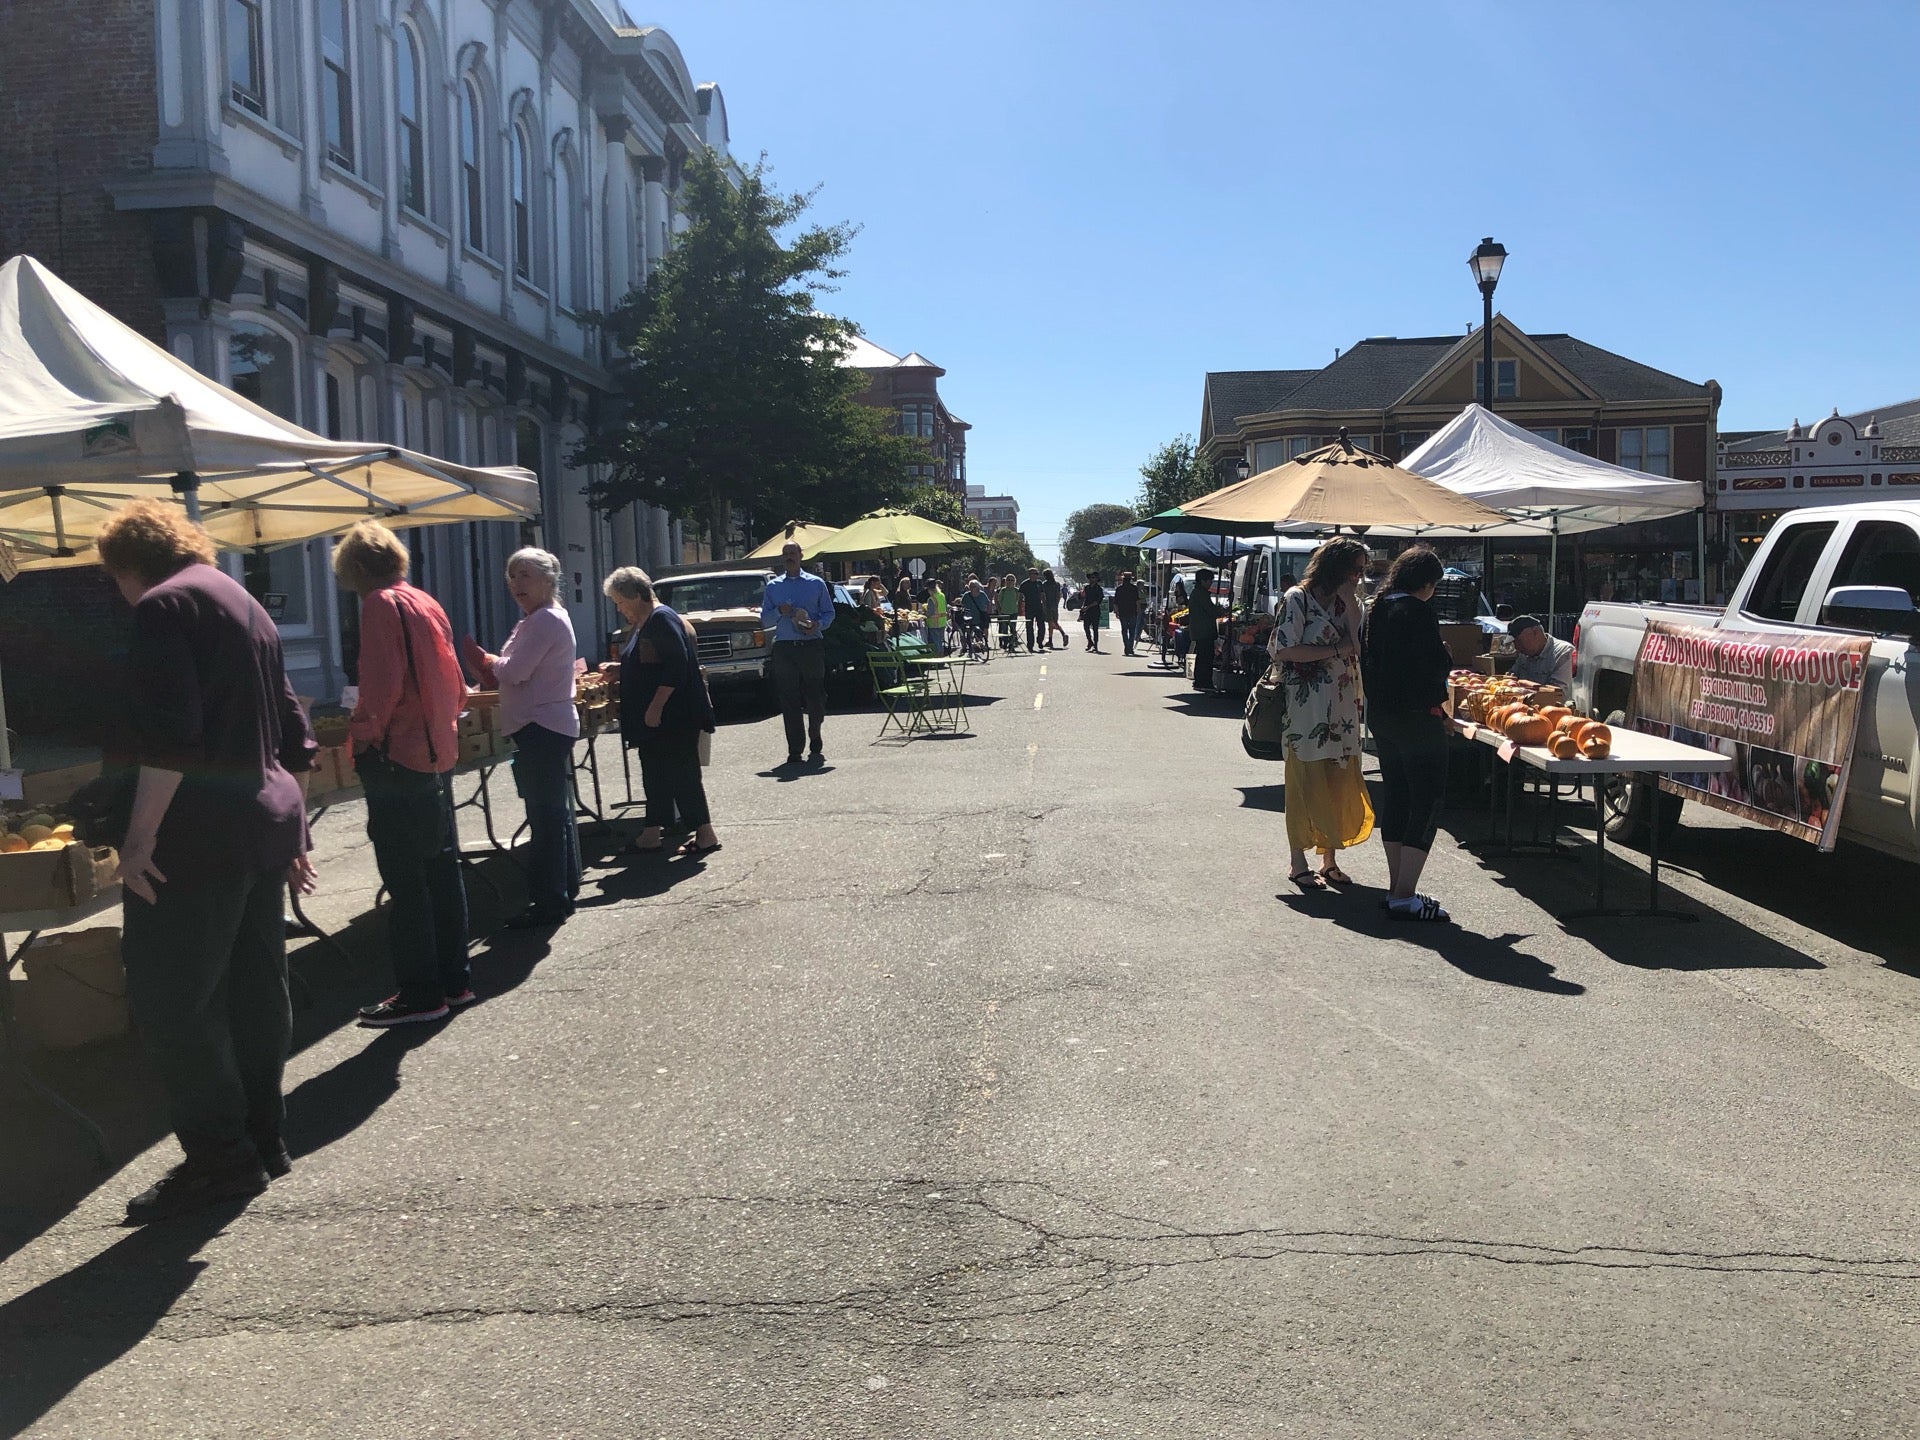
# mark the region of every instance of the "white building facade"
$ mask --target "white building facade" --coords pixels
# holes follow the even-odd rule
[[[727,114],[717,86],[695,85],[675,44],[662,30],[635,26],[608,0],[156,0],[157,135],[150,168],[109,185],[115,208],[147,216],[170,350],[274,411],[327,436],[390,441],[467,464],[522,464],[541,477],[542,514],[538,525],[482,524],[411,531],[418,581],[445,604],[456,629],[496,646],[517,616],[500,580],[505,557],[520,543],[540,543],[562,559],[567,604],[584,654],[597,659],[612,618],[599,582],[614,565],[670,566],[683,554],[679,527],[662,511],[632,505],[609,517],[586,503],[593,474],[570,457],[612,398],[619,341],[599,319],[649,275],[682,227],[675,200],[685,159],[702,146],[727,155]],[[252,588],[272,598],[297,684],[306,694],[335,695],[351,658],[354,625],[328,572],[328,545],[320,542],[247,561]]]

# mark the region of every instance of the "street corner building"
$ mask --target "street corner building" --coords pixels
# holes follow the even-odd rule
[[[598,580],[612,566],[677,564],[685,547],[676,521],[639,504],[605,515],[586,501],[593,474],[570,457],[613,397],[617,340],[598,319],[649,275],[684,226],[677,201],[685,160],[701,147],[728,156],[725,100],[714,84],[697,84],[669,34],[634,23],[614,0],[77,0],[13,7],[0,57],[0,88],[9,97],[7,164],[0,168],[0,249],[34,255],[100,305],[194,366],[271,411],[328,437],[388,442],[470,465],[522,464],[541,478],[540,523],[478,522],[409,533],[417,580],[444,603],[456,627],[497,645],[514,617],[499,577],[510,551],[533,539],[563,559],[563,599],[588,654],[612,623]],[[0,652],[20,726],[48,729],[84,721],[94,679],[75,670],[112,652],[112,623],[97,575],[25,575],[0,589]],[[354,655],[353,605],[343,606],[329,569],[330,541],[227,559],[278,621],[296,689],[324,699],[338,694]],[[75,643],[81,626],[102,644]]]
[[[1716,381],[1693,382],[1563,333],[1527,333],[1498,313],[1493,320],[1494,375],[1491,401],[1487,400],[1482,326],[1460,336],[1367,338],[1338,354],[1333,362],[1319,369],[1208,372],[1204,380],[1199,451],[1228,468],[1243,458],[1255,474],[1331,442],[1344,427],[1356,444],[1399,461],[1475,401],[1487,402],[1499,416],[1567,448],[1625,468],[1712,487],[1721,388]],[[1696,559],[1701,520],[1690,515],[1613,527],[1600,536],[1561,548],[1558,594],[1642,600],[1700,598]],[[1510,584],[1519,609],[1544,609],[1548,603],[1547,541],[1502,541],[1503,584]]]

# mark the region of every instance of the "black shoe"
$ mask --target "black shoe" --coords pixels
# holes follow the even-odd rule
[[[812,765],[820,765],[825,763],[825,759],[823,751],[818,748],[814,748],[810,753],[808,757],[808,763]]]
[[[534,906],[530,906],[503,921],[506,928],[521,929],[554,928],[565,922],[570,917],[566,912],[551,911]]]
[[[141,1225],[186,1214],[226,1202],[251,1198],[265,1192],[270,1182],[268,1172],[258,1160],[238,1164],[212,1165],[187,1160],[176,1166],[152,1186],[127,1202],[126,1224]]]
[[[802,756],[798,753],[790,753],[783,763],[785,767],[795,767],[799,766],[803,763]]]
[[[433,1022],[444,1018],[449,1014],[449,1007],[443,1000],[422,1005],[407,1004],[397,994],[381,1002],[361,1008],[358,1013],[358,1024],[370,1028],[386,1028],[404,1024]]]
[[[255,1141],[261,1164],[270,1179],[275,1180],[283,1178],[290,1173],[293,1167],[292,1159],[283,1141],[275,1139],[267,1142]]]
[[[457,993],[450,993],[445,996],[445,1002],[449,1010],[464,1008],[477,1002],[478,997],[468,986]]]

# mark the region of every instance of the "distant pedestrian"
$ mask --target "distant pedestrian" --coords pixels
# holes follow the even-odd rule
[[[802,761],[802,746],[810,741],[809,763],[824,763],[825,663],[824,635],[834,619],[831,591],[822,579],[801,569],[802,547],[789,543],[782,550],[784,574],[767,581],[762,604],[762,627],[775,635],[769,667],[780,700],[787,743],[786,766],[798,766]],[[885,590],[876,580],[871,587],[876,593],[875,610]]]
[[[515,744],[512,766],[516,789],[525,807],[529,836],[526,867],[529,905],[505,922],[510,928],[545,928],[561,924],[573,915],[582,875],[572,783],[572,754],[580,730],[576,702],[576,641],[569,612],[558,601],[560,562],[552,553],[529,546],[510,555],[506,568],[507,585],[522,615],[498,656],[486,653],[470,636],[463,639],[463,657],[487,686],[499,689],[498,723]]]
[[[176,504],[151,499],[129,502],[106,517],[96,537],[100,562],[133,612],[128,652],[130,747],[140,766],[118,863],[123,895],[121,946],[130,1016],[154,1067],[185,1160],[127,1204],[126,1221],[139,1224],[257,1195],[292,1166],[282,1139],[282,1078],[292,1033],[282,908],[287,885],[313,889],[299,773],[310,769],[317,748],[286,673],[278,630],[257,601],[216,565],[213,541]]]
[[[1212,571],[1203,569],[1197,572],[1187,602],[1186,630],[1193,657],[1193,688],[1198,691],[1212,691],[1217,617],[1217,608],[1213,593],[1214,576]]]
[[[658,603],[650,578],[637,567],[615,569],[602,587],[632,630],[620,656],[620,723],[623,742],[634,748],[640,761],[646,805],[643,827],[630,848],[641,853],[662,851],[668,826],[678,823],[694,832],[678,853],[697,859],[720,849],[704,790],[699,754],[700,736],[714,732],[714,712],[697,656],[697,640],[689,624],[669,607]]]
[[[896,615],[903,613],[914,606],[913,582],[909,575],[902,573],[899,577],[893,592],[892,600]]]
[[[1336,538],[1323,544],[1309,560],[1304,582],[1288,590],[1282,599],[1269,649],[1280,665],[1286,700],[1285,753],[1285,810],[1292,882],[1306,890],[1353,883],[1337,863],[1337,851],[1363,842],[1373,829],[1374,819],[1362,774],[1361,675],[1359,662],[1361,615],[1355,592],[1369,559],[1366,547],[1352,538]],[[1307,851],[1319,852],[1318,874],[1308,867]]]
[[[366,831],[389,902],[388,941],[396,993],[359,1011],[359,1024],[371,1028],[437,1020],[475,999],[470,987],[467,904],[459,858],[450,775],[459,757],[458,719],[468,693],[444,610],[431,596],[407,583],[410,551],[390,530],[374,521],[362,521],[336,543],[331,564],[342,587],[360,598],[358,699],[349,722],[358,778],[366,799]]]
[[[1106,599],[1098,571],[1089,571],[1080,595],[1081,617],[1086,640],[1086,648],[1091,653],[1102,653],[1099,649],[1102,607]]]
[[[1141,629],[1141,592],[1132,572],[1126,571],[1118,576],[1111,598],[1112,611],[1119,622],[1123,654],[1129,657],[1134,656]]]
[[[1029,567],[1026,580],[1019,586],[1022,610],[1025,618],[1025,642],[1028,653],[1051,649],[1046,617],[1046,588],[1038,567]]]
[[[928,592],[925,602],[926,622],[924,626],[926,642],[936,655],[945,654],[945,642],[948,618],[948,603],[945,588],[936,575],[930,579]]]
[[[1436,835],[1445,793],[1448,731],[1444,711],[1451,660],[1430,602],[1444,571],[1442,563],[1430,548],[1418,545],[1395,557],[1368,615],[1362,639],[1362,664],[1367,692],[1368,720],[1380,759],[1382,788],[1380,830],[1388,860],[1391,892],[1387,911],[1397,919],[1444,922],[1451,917],[1433,897],[1417,892],[1419,879]]]
[[[1002,577],[995,598],[995,604],[999,627],[999,642],[1001,650],[1011,653],[1017,648],[1017,624],[1021,603],[1020,583],[1014,573]]]
[[[1050,566],[1042,570],[1044,612],[1047,628],[1048,648],[1052,648],[1053,636],[1057,631],[1060,646],[1064,648],[1068,641],[1068,636],[1060,622],[1059,617],[1063,586]]]

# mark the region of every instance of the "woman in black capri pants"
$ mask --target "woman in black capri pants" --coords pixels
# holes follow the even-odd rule
[[[1362,639],[1362,669],[1369,727],[1374,735],[1381,765],[1382,799],[1377,808],[1377,822],[1387,855],[1391,885],[1388,913],[1396,918],[1417,921],[1447,921],[1450,917],[1435,899],[1416,890],[1435,835],[1445,792],[1448,735],[1444,709],[1451,661],[1429,603],[1443,572],[1442,563],[1431,549],[1416,545],[1394,559],[1368,615]]]

